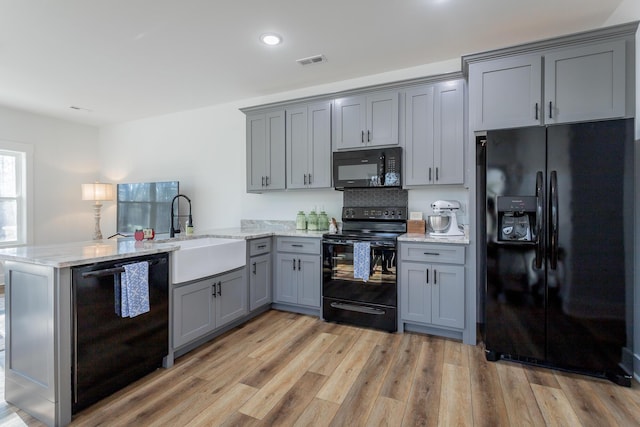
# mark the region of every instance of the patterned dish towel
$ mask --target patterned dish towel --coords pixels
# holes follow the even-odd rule
[[[354,254],[353,258],[354,268],[354,278],[359,279],[363,279],[366,283],[369,279],[370,271],[370,242],[354,242]]]
[[[125,272],[121,274],[121,317],[134,317],[150,311],[149,294],[149,287],[148,274],[149,264],[146,262],[133,263],[124,265]]]

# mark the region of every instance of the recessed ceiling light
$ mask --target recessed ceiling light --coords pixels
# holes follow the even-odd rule
[[[260,38],[261,42],[267,45],[272,46],[278,45],[282,43],[282,38],[280,35],[273,33],[265,33],[260,36]]]

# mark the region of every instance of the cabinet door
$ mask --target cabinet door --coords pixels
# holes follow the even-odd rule
[[[464,285],[464,267],[460,266],[451,266],[447,265],[433,264],[432,267],[433,282],[432,287],[432,316],[431,323],[438,325],[448,327],[463,329],[464,325],[465,302]]]
[[[366,103],[364,97],[359,96],[357,97],[348,97],[336,99],[335,103],[336,149],[360,148],[365,146],[366,118]]]
[[[244,268],[218,276],[214,278],[217,289],[217,294],[215,298],[215,324],[216,328],[220,328],[230,322],[241,317],[247,313],[247,286]]]
[[[300,261],[300,267],[298,271],[298,304],[319,308],[320,306],[321,283],[320,260],[320,256],[308,255],[298,255],[297,257]]]
[[[250,296],[250,310],[253,310],[271,302],[271,255],[269,253],[250,258],[250,286],[249,290]]]
[[[385,145],[397,145],[399,142],[399,92],[383,92],[370,95],[366,97],[367,128],[365,132],[364,138],[367,144],[372,146]]]
[[[298,295],[297,280],[298,274],[297,257],[292,254],[282,254],[278,253],[276,259],[276,266],[275,301],[280,302],[296,304],[298,303]]]
[[[406,185],[426,185],[432,183],[433,175],[434,133],[433,128],[434,86],[421,86],[405,92],[405,168],[404,181]]]
[[[330,188],[332,183],[331,156],[331,103],[327,102],[312,105],[308,107],[308,139],[309,143],[308,156],[309,154],[308,162],[309,166],[307,179],[309,188]]]
[[[463,80],[458,80],[438,84],[435,90],[434,137],[433,165],[434,169],[433,182],[437,184],[462,184],[464,180],[464,125]]]
[[[266,114],[266,130],[267,142],[266,157],[267,161],[266,180],[265,190],[280,190],[285,188],[285,114],[283,110]]]
[[[413,321],[423,323],[431,323],[431,286],[428,279],[434,279],[428,276],[430,273],[429,264],[401,262],[400,277],[401,318],[406,321]]]
[[[246,121],[247,155],[247,191],[258,191],[263,189],[265,185],[266,169],[267,147],[265,137],[266,139],[266,119],[264,114],[252,115],[247,116]]]
[[[626,75],[625,61],[626,48],[624,39],[613,42],[565,50],[545,55],[545,109],[544,119],[547,124],[625,117],[626,101],[625,97]]]
[[[306,107],[292,109],[288,109],[286,113],[286,140],[287,188],[303,188],[307,185],[309,169],[309,165],[308,160],[310,156],[309,151],[309,139],[307,109]]]
[[[188,343],[212,331],[215,327],[213,295],[214,283],[214,279],[207,279],[173,289],[173,305],[174,309],[173,330],[173,347],[176,348]]]
[[[538,55],[524,55],[511,58],[493,60],[469,65],[470,120],[471,131],[506,128],[537,125],[541,124],[542,110],[541,98],[542,94],[542,57]]]

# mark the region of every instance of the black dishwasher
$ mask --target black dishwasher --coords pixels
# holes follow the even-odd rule
[[[73,323],[72,340],[72,413],[76,413],[162,366],[163,359],[168,353],[169,287],[169,271],[168,253],[156,254],[94,264],[72,268]],[[121,275],[125,270],[125,264],[148,262],[148,291],[149,311],[134,317],[123,317],[118,307],[120,299]]]

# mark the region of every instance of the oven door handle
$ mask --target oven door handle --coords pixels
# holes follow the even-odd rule
[[[336,241],[324,240],[323,243],[330,244],[338,246],[352,246],[356,242],[365,242],[363,241],[356,240],[340,241]],[[395,249],[397,245],[393,244],[385,244],[373,243],[372,241],[371,245],[371,249]]]
[[[350,311],[358,312],[367,314],[378,315],[383,315],[386,313],[384,310],[370,307],[341,303],[333,302],[329,305],[333,308]]]

